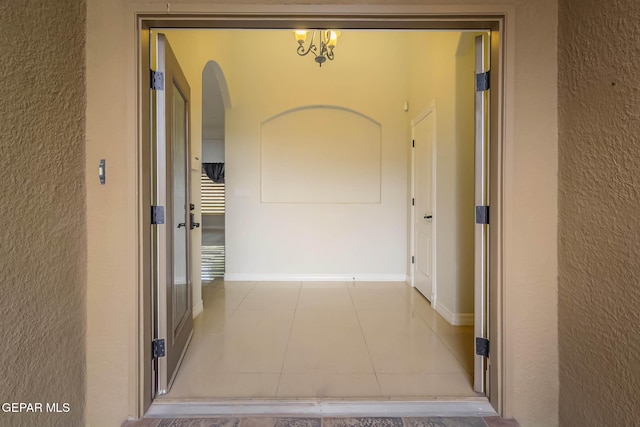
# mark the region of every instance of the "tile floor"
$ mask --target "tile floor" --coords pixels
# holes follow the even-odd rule
[[[383,282],[228,282],[217,279],[203,288],[204,312],[194,320],[194,334],[171,391],[161,399],[208,398],[396,398],[478,397],[472,390],[473,348],[473,327],[454,327],[444,320],[417,291],[403,283]]]

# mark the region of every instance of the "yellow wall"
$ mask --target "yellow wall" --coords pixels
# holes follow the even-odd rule
[[[234,33],[234,51],[248,53],[234,56],[234,63],[228,78],[234,106],[228,113],[226,127],[226,149],[228,178],[226,231],[228,244],[226,274],[237,279],[299,278],[303,275],[312,275],[316,279],[327,277],[404,280],[405,274],[406,161],[408,141],[407,114],[401,109],[407,93],[405,34],[344,32],[338,42],[335,61],[327,63],[321,68],[309,57],[301,58],[295,53],[296,44],[291,31],[244,31]],[[357,168],[368,168],[374,182],[350,183],[356,186],[350,189],[334,187],[339,203],[327,203],[304,196],[304,201],[292,194],[281,194],[283,189],[274,190],[272,183],[275,159],[271,158],[271,124],[264,121],[291,109],[314,105],[324,105],[345,108],[366,116],[379,123],[377,136],[362,153],[362,159],[352,165],[352,178],[364,176]],[[318,110],[318,121],[309,125],[321,128],[340,126],[340,122],[321,119],[326,110]],[[335,153],[346,146],[339,141],[325,141],[324,150]],[[321,169],[321,173],[331,174],[335,167],[329,160]],[[387,59],[380,62],[379,51],[387,52]],[[294,169],[299,166],[281,164],[280,169]],[[335,181],[328,176],[327,183]]]
[[[537,1],[513,0],[489,8],[469,0],[461,6],[446,8],[453,12],[468,10],[507,11],[507,52],[504,158],[504,195],[505,232],[503,241],[504,267],[503,320],[505,343],[504,412],[517,418],[525,425],[557,425],[557,352],[556,315],[557,282],[556,239],[557,214],[556,201],[557,169],[556,0]],[[135,39],[134,12],[142,10],[166,14],[167,2],[108,2],[89,0],[87,23],[87,171],[94,170],[99,158],[108,158],[112,171],[111,184],[101,188],[92,178],[87,180],[88,264],[87,313],[87,417],[89,425],[117,425],[126,417],[135,414],[137,389],[135,352],[137,263],[136,258],[136,132]],[[269,6],[265,4],[256,8],[290,13],[297,10],[315,13],[340,11],[343,6]],[[396,2],[375,6],[354,6],[350,9],[365,12],[401,11]],[[444,11],[430,1],[419,1],[417,8],[403,11]],[[195,10],[192,4],[171,3],[171,12]],[[215,10],[214,1],[201,4],[202,9]],[[254,8],[236,2],[231,8],[250,10]]]
[[[473,245],[474,157],[473,134],[474,93],[473,89],[474,55],[472,36],[467,32],[461,40],[462,34],[457,32],[433,32],[429,33],[412,33],[410,39],[411,47],[409,71],[411,116],[414,117],[434,105],[436,113],[436,148],[435,159],[436,175],[435,202],[436,262],[435,266],[436,308],[445,318],[470,321],[473,313]]]
[[[458,283],[456,295],[457,299],[455,307],[453,311],[457,313],[473,313],[474,295],[474,269],[468,267],[474,264],[474,239],[475,223],[474,219],[475,205],[475,167],[474,138],[475,110],[474,106],[475,90],[474,80],[475,68],[475,33],[464,33],[459,40],[456,56],[456,174],[457,199],[456,206],[458,214],[456,227],[457,235],[457,268]]]
[[[192,155],[195,166],[200,155],[201,103],[201,70],[208,60],[215,60],[225,72],[236,106],[227,111],[227,224],[226,279],[257,280],[310,277],[317,279],[404,279],[408,257],[405,251],[407,188],[408,127],[410,119],[423,111],[429,101],[438,105],[438,222],[441,241],[438,259],[438,308],[452,321],[472,321],[473,306],[473,35],[457,33],[406,33],[343,31],[336,52],[338,59],[319,68],[311,58],[298,58],[291,31],[164,30],[192,87]],[[322,149],[308,164],[299,159],[270,158],[269,132],[272,117],[291,109],[322,105],[351,109],[378,122],[379,135],[372,136],[343,170],[335,154],[356,141],[319,137],[324,133],[346,134],[354,126],[329,118],[322,118],[332,110],[323,109],[309,110],[310,123],[297,116],[293,124],[310,134],[305,139],[317,139],[315,146]],[[308,169],[314,172],[306,184],[299,180],[272,185],[273,172],[283,173],[299,167],[294,175],[301,178]],[[279,136],[277,144],[292,139],[293,148],[303,145],[298,136]],[[194,307],[201,303],[199,283],[194,282]],[[380,61],[380,51],[395,53],[394,60]],[[402,104],[411,99],[409,111],[403,111]],[[198,237],[192,253],[199,254]]]

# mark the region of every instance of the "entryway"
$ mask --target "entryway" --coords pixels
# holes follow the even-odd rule
[[[225,109],[231,107],[229,96],[223,72],[215,61],[209,61],[202,71],[201,96],[202,110],[202,136],[200,156],[192,166],[192,170],[199,174],[199,186],[200,202],[201,230],[201,262],[200,270],[202,283],[206,283],[218,277],[224,277],[225,269],[225,156]]]
[[[253,328],[253,337],[259,337],[261,328],[266,328],[264,336],[270,333],[278,336],[277,330],[281,330],[282,337],[274,337],[274,342],[285,342],[284,351],[279,347],[283,360],[274,357],[270,362],[268,355],[271,350],[265,347],[260,356],[254,359],[258,365],[274,363],[265,370],[256,372],[260,367],[254,367],[251,372],[234,372],[234,374],[261,375],[277,375],[278,379],[273,394],[265,392],[253,397],[233,392],[233,387],[223,384],[219,390],[224,390],[227,396],[216,395],[215,387],[207,387],[214,396],[199,396],[203,398],[238,398],[257,397],[261,398],[296,397],[288,393],[286,384],[288,380],[294,390],[299,384],[295,376],[306,376],[313,390],[309,397],[322,398],[323,389],[328,397],[343,398],[347,397],[364,398],[374,397],[376,387],[379,393],[376,397],[402,397],[403,393],[395,391],[391,385],[384,386],[383,375],[409,374],[398,383],[397,390],[411,383],[409,376],[418,378],[416,374],[433,375],[460,374],[460,377],[466,377],[466,391],[451,391],[452,396],[474,397],[469,376],[469,355],[473,356],[473,337],[468,327],[447,335],[460,335],[467,334],[466,342],[472,344],[466,356],[457,357],[450,349],[467,345],[450,338],[449,346],[444,342],[448,339],[437,335],[437,324],[447,324],[426,302],[415,290],[404,284],[393,283],[376,278],[376,282],[368,282],[361,277],[351,282],[333,277],[331,282],[313,283],[292,280],[288,276],[285,282],[253,281],[246,283],[236,280],[232,282],[215,282],[204,288],[203,295],[205,310],[201,321],[196,318],[192,345],[193,353],[192,360],[197,359],[195,355],[198,335],[206,335],[205,328],[216,324],[216,319],[212,322],[204,322],[207,311],[207,304],[214,308],[212,316],[220,316],[222,310],[224,318],[221,326],[225,328],[223,336],[232,336],[234,329],[241,331],[244,323],[247,328]],[[331,355],[335,355],[340,347],[335,345],[339,335],[346,334],[350,324],[355,335],[343,339],[344,346],[357,346],[357,342],[363,345],[353,351],[363,353],[353,359],[364,365],[357,367],[356,372],[340,372],[340,368],[331,367],[338,378],[344,379],[344,374],[354,374],[360,378],[356,382],[366,382],[375,379],[375,387],[367,387],[368,391],[358,391],[355,396],[345,396],[338,393],[328,392],[329,388],[325,387],[326,371],[313,370],[322,364],[331,362]],[[294,343],[292,349],[308,347],[312,349],[324,341],[315,339],[296,344],[298,335],[314,335],[310,334],[296,333],[306,323],[316,325],[324,322],[315,320],[323,319],[330,322],[338,318],[335,313],[340,312],[340,300],[352,321],[345,320],[326,331],[319,333],[332,337],[327,343],[333,348],[333,352],[312,351],[305,355],[287,356],[290,344]],[[242,305],[246,303],[251,307],[251,301],[260,301],[255,304],[263,304],[271,299],[267,296],[273,293],[278,294],[279,290],[283,290],[281,297],[274,300],[279,302],[288,301],[294,305],[288,309],[263,311],[273,311],[274,316],[271,320],[262,313],[258,315],[260,319],[252,319],[251,315],[235,316],[245,311],[261,311],[257,309],[253,310]],[[212,360],[218,356],[223,370],[234,366],[246,356],[245,365],[251,365],[251,354],[255,355],[251,347],[255,343],[255,339],[242,341],[249,344],[244,353],[231,352],[225,357],[225,345],[214,345]],[[409,372],[399,372],[402,368],[392,364],[386,366],[384,353],[390,350],[408,358]],[[434,398],[442,395],[435,392],[430,393],[423,387],[431,382],[418,380],[416,391],[409,397]],[[361,307],[366,298],[378,299],[385,307],[381,310],[369,310],[377,314],[367,314],[368,309]],[[330,307],[323,307],[321,294],[327,291],[336,291],[327,300],[331,300]],[[382,191],[377,202],[375,193],[370,193],[363,203],[380,203],[384,191]],[[427,342],[431,344],[424,352],[412,353],[415,345],[420,346]],[[243,298],[236,307],[226,299],[227,292],[232,301]],[[184,369],[191,359],[188,351],[183,359]],[[444,371],[439,372],[434,367],[433,361],[438,359],[437,365],[444,367]],[[337,363],[340,366],[348,366],[349,356]],[[415,368],[416,363],[418,366],[429,365],[429,371],[421,373],[422,368]],[[300,361],[312,367],[306,371],[299,366]],[[271,192],[268,197],[282,197],[283,193]],[[172,392],[180,394],[180,389],[171,391],[165,396],[169,398]],[[179,385],[180,371],[175,379],[175,386]],[[307,397],[304,391],[298,390],[299,397]],[[385,334],[385,326],[395,332]],[[165,384],[171,384],[170,374],[165,380]],[[299,197],[288,192],[284,197]],[[305,308],[305,301],[310,305],[315,309]],[[191,390],[187,394],[204,394]],[[319,292],[314,292],[314,286],[320,286]],[[243,198],[242,192],[238,191],[235,195]],[[191,374],[201,377],[207,373],[200,370],[201,375]],[[319,318],[313,320],[313,310]],[[344,280],[349,273],[341,273]],[[385,311],[390,317],[379,315]],[[304,319],[306,313],[312,320]],[[263,204],[272,201],[262,199]],[[346,302],[350,302],[351,306],[347,309]],[[274,369],[279,363],[280,371]],[[198,398],[198,396],[184,396],[190,398]],[[377,327],[369,326],[372,321]],[[251,196],[248,191],[244,197]],[[280,199],[275,203],[283,203]],[[202,343],[202,348],[208,346]],[[382,350],[379,354],[376,349]]]

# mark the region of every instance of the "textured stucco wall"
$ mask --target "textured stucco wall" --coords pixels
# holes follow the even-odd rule
[[[43,412],[17,414],[0,411],[0,426],[79,426],[84,424],[85,402],[85,317],[86,248],[84,163],[85,143],[85,1],[67,0],[64,5],[46,0],[4,1],[0,3],[0,215],[2,225],[0,245],[0,402],[43,403]],[[45,403],[69,403],[70,411],[66,413],[46,413]]]
[[[636,426],[640,419],[640,250],[640,104],[640,4],[637,0],[606,2],[594,0],[560,0],[559,16],[559,266],[560,420],[563,426]]]

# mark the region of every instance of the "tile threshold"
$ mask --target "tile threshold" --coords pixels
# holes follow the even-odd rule
[[[485,397],[473,398],[440,399],[424,400],[390,400],[304,399],[252,399],[230,400],[192,399],[155,399],[144,418],[208,417],[231,416],[310,416],[333,417],[377,416],[398,417],[488,417],[498,415]]]

